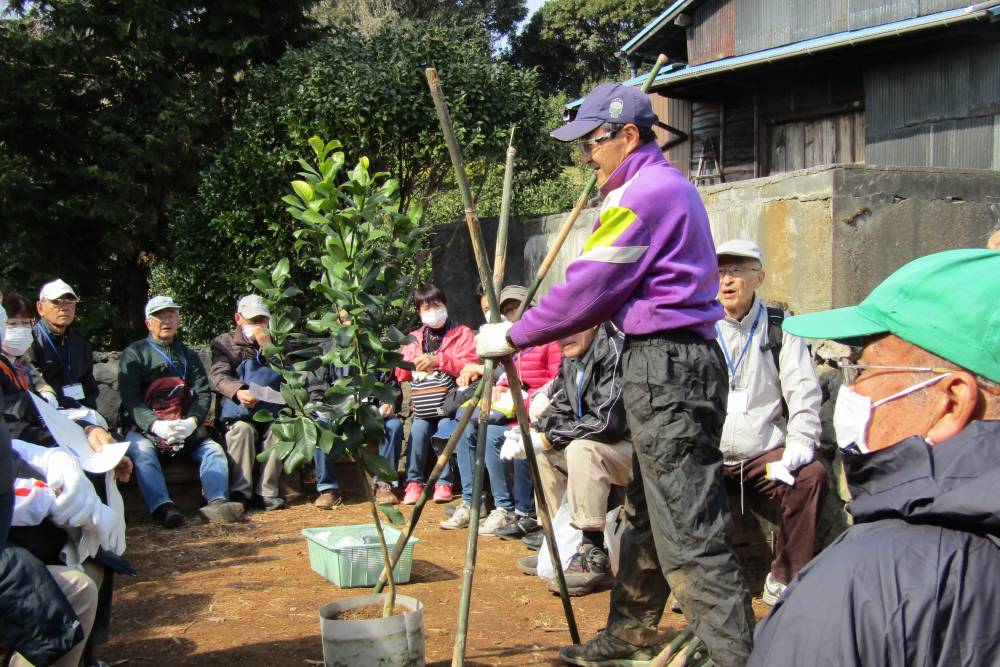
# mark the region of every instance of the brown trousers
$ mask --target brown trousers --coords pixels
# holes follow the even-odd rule
[[[797,484],[791,486],[779,481],[765,478],[766,464],[780,460],[785,447],[779,446],[741,464],[724,466],[723,475],[726,484],[746,496],[755,495],[780,503],[782,516],[775,547],[775,557],[771,566],[771,574],[777,581],[787,584],[814,555],[816,529],[819,510],[825,497],[827,486],[826,470],[821,462],[815,460],[792,473]],[[738,512],[738,507],[733,507],[733,513]]]

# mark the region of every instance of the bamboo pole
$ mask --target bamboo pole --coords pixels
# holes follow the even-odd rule
[[[499,296],[502,287],[505,274],[507,247],[508,230],[510,214],[514,168],[514,160],[516,156],[516,150],[513,144],[514,133],[517,125],[511,127],[511,136],[507,151],[501,202],[500,217],[498,226],[493,275],[494,288]]]
[[[366,496],[371,510],[379,542],[382,558],[384,565],[382,575],[387,577],[389,591],[385,598],[383,606],[383,617],[390,616],[395,605],[396,595],[396,584],[391,574],[394,563],[390,562],[389,554],[379,515],[379,510],[376,504],[372,490],[372,480],[362,461],[356,460],[356,464],[361,473]]]
[[[440,81],[434,68],[427,68],[426,74],[431,93],[456,174],[456,180],[463,198],[467,224],[470,234],[481,282],[491,311],[491,319],[493,323],[499,322],[499,306],[493,284],[490,280],[485,246],[457,140],[455,136]],[[553,560],[568,625],[574,643],[579,643],[579,637],[560,561],[557,555]],[[467,631],[469,604],[461,604],[459,612],[459,618],[452,664],[456,667],[464,666],[464,654]],[[478,526],[470,526],[470,540],[473,570],[467,570],[467,578],[463,581],[462,592],[463,603],[471,598],[471,586],[474,569],[475,546],[478,536]],[[551,524],[542,504],[537,507],[548,542],[557,550]],[[519,383],[515,365],[508,363],[505,367],[509,384]],[[479,473],[478,457],[483,455],[484,442],[479,442],[477,449],[477,469]],[[538,472],[536,467],[530,472],[537,485]],[[526,421],[522,426],[522,430],[528,426]],[[467,563],[471,554],[467,550]],[[479,498],[474,498],[474,506]]]
[[[573,208],[567,217],[549,249],[529,287],[527,295],[517,312],[518,319],[529,306],[529,305],[558,255],[565,241],[590,198],[590,194],[597,182],[596,172],[591,175],[577,199]],[[667,56],[660,54],[641,87],[642,92],[648,92],[660,70],[668,61]]]

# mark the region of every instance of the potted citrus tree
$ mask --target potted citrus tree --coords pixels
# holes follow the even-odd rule
[[[412,287],[413,264],[422,242],[421,209],[418,204],[401,211],[398,183],[383,173],[370,174],[368,158],[361,157],[352,168],[346,168],[340,141],[308,140],[315,157],[311,162],[300,160],[300,178],[291,183],[292,192],[283,198],[291,218],[295,265],[286,256],[272,267],[255,269],[252,283],[270,304],[272,341],[263,351],[272,367],[283,376],[280,390],[285,404],[276,415],[261,409],[253,419],[270,423],[278,442],[260,456],[281,456],[286,474],[312,459],[317,448],[328,454],[334,449],[354,461],[363,479],[385,573],[391,561],[379,512],[380,508],[393,523],[403,523],[402,514],[393,506],[377,506],[372,493],[372,475],[384,480],[395,480],[397,474],[388,461],[372,452],[383,436],[384,420],[371,399],[394,403],[399,391],[391,380],[392,370],[403,361],[399,349],[410,339],[396,327]],[[422,605],[416,599],[396,595],[394,577],[388,576],[388,592],[333,603],[320,610],[326,664],[423,665]],[[307,373],[329,366],[347,370],[328,386],[321,400],[311,400],[306,384]]]

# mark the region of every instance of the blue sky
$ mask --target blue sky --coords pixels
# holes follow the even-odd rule
[[[528,8],[529,16],[535,12],[546,0],[527,0],[526,4]]]

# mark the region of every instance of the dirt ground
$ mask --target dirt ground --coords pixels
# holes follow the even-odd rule
[[[370,589],[339,589],[311,570],[302,528],[370,523],[370,513],[359,492],[347,493],[345,505],[332,511],[316,510],[306,497],[284,511],[251,513],[244,525],[205,525],[190,511],[183,527],[169,532],[151,523],[145,514],[129,514],[127,556],[139,572],[137,578],[117,577],[111,641],[98,649],[98,656],[112,665],[292,666],[323,664],[317,609],[332,601],[367,593]],[[529,553],[519,541],[480,538],[467,652],[467,665],[558,665],[558,649],[570,641],[558,596],[549,593],[538,578],[521,575],[515,568],[516,559]],[[424,605],[427,665],[450,665],[467,531],[444,531],[438,527],[445,505],[428,505],[417,530],[412,579],[398,591],[419,599]],[[572,599],[580,635],[586,641],[603,626],[608,612],[609,592]],[[684,626],[682,616],[667,611],[660,627],[665,639]],[[755,599],[756,615],[761,616],[769,609]]]

